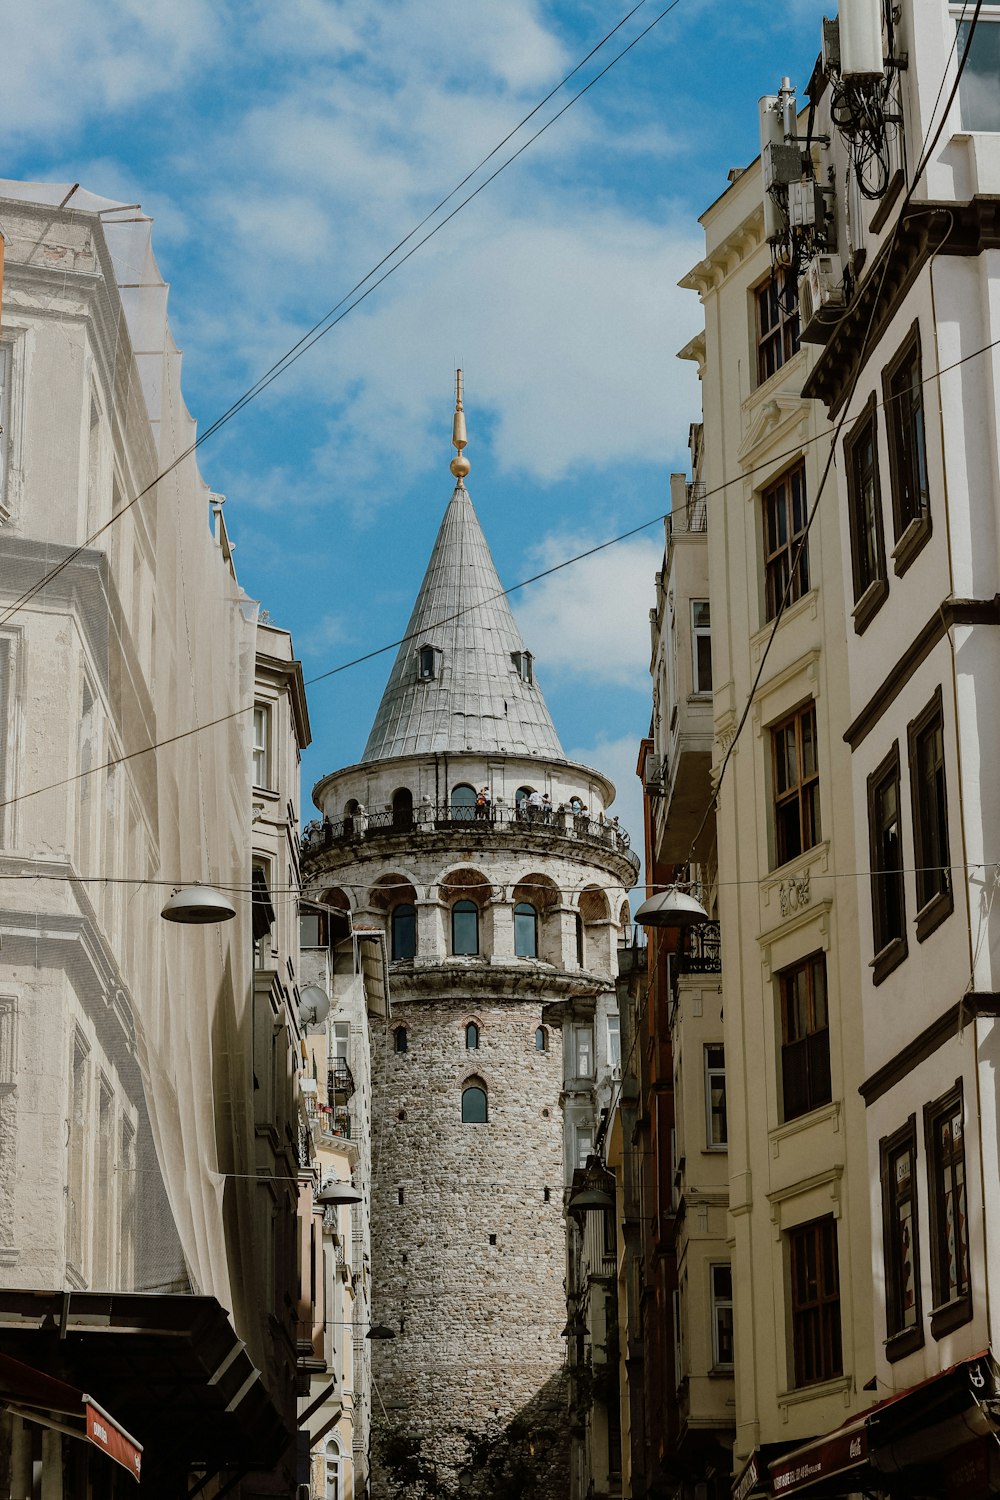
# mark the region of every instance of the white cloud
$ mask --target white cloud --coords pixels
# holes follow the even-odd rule
[[[536,657],[543,685],[556,672],[597,685],[606,684],[648,693],[649,632],[648,611],[653,598],[653,577],[662,560],[662,543],[655,528],[651,537],[642,536],[614,545],[533,585],[523,598],[513,597],[519,630]],[[527,558],[526,571],[536,572],[585,549],[594,542],[586,536],[562,534],[546,538]]]

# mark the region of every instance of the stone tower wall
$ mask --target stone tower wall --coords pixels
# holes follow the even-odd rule
[[[397,1339],[378,1343],[374,1356],[374,1374],[394,1422],[428,1436],[435,1461],[461,1466],[465,1454],[462,1432],[485,1429],[530,1407],[563,1367],[565,1229],[562,1214],[563,1142],[559,1101],[562,1071],[558,1032],[547,1051],[536,1051],[535,1036],[541,1021],[541,999],[507,1000],[480,991],[475,995],[397,1004],[393,1024],[407,1026],[407,1052],[377,1046],[374,1061],[376,1111],[373,1265],[376,1321],[398,1330]],[[472,1077],[487,1088],[489,1121],[483,1125],[461,1122],[462,1085]],[[481,1030],[478,1050],[466,1048],[466,1025],[473,1020]]]

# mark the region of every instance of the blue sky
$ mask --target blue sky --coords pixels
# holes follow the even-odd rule
[[[203,476],[223,494],[241,582],[293,636],[308,677],[401,636],[448,496],[454,365],[465,368],[471,493],[506,585],[667,510],[669,471],[686,467],[687,426],[700,415],[696,373],[674,355],[700,326],[698,299],[675,284],[703,251],[697,216],[726,187],[726,171],[757,155],[757,96],[776,91],[783,72],[801,89],[819,48],[819,0],[791,0],[784,8],[706,0],[678,0],[677,7],[582,100],[365,303],[200,451]],[[3,177],[74,182],[152,213],[156,256],[170,286],[170,322],[184,354],[185,399],[204,428],[429,211],[628,10],[628,2],[513,0],[271,0],[267,3],[176,0],[161,8],[127,0],[40,0],[4,9]],[[619,783],[622,821],[640,833],[635,748],[649,721],[648,617],[663,531],[656,529],[514,596],[515,609],[566,751],[605,770]],[[392,660],[391,654],[317,684],[309,693],[315,743],[303,762],[304,794],[321,774],[359,758]],[[666,0],[650,0],[569,87],[573,92],[661,10]],[[533,123],[534,128],[569,97],[563,91]]]

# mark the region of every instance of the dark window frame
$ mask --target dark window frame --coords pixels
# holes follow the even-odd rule
[[[466,1050],[479,1050],[480,1038],[480,1028],[477,1022],[470,1020],[465,1027],[465,1042]]]
[[[880,1173],[882,1192],[882,1223],[885,1284],[886,1358],[893,1363],[924,1345],[920,1272],[920,1247],[917,1181],[917,1137],[916,1116],[912,1115],[898,1131],[880,1141]],[[897,1165],[908,1156],[907,1181],[901,1178]],[[907,1288],[902,1270],[908,1257],[911,1286]],[[913,1300],[907,1303],[908,1290]]]
[[[531,903],[522,901],[515,904],[513,912],[515,957],[538,959],[539,917],[538,909]],[[530,943],[525,943],[524,936],[530,921]],[[530,947],[530,952],[521,950]]]
[[[463,1084],[461,1094],[461,1123],[466,1124],[489,1124],[489,1098],[488,1091],[484,1082],[478,1078],[468,1080]],[[481,1119],[467,1116],[467,1100],[471,1100],[472,1096],[481,1096],[483,1102]]]
[[[480,914],[479,909],[475,902],[468,899],[462,899],[455,902],[451,909],[451,950],[453,956],[480,956],[481,947],[480,936]],[[458,947],[456,940],[456,916],[469,916],[474,915],[475,923],[475,932],[474,947]]]
[[[915,921],[918,942],[923,942],[954,909],[954,895],[950,856],[944,734],[943,695],[940,684],[929,703],[908,725],[907,734],[917,910]],[[938,762],[931,778],[927,778],[921,752],[929,738],[936,734],[939,745]]]
[[[829,1002],[825,952],[819,949],[777,973],[781,1028],[782,1117],[785,1123],[832,1103]],[[798,1013],[804,998],[804,1025],[800,1025]],[[805,981],[804,993],[798,986],[801,979]],[[819,974],[823,976],[821,984],[816,981]]]
[[[792,604],[809,592],[808,504],[804,460],[800,458],[761,489],[762,550],[764,569],[764,590],[765,622],[773,620],[777,616],[786,592],[793,562],[796,558],[793,585],[788,591],[787,606]]]
[[[758,387],[766,382],[796,354],[800,347],[800,319],[796,283],[790,272],[785,271],[780,287],[776,273],[772,272],[764,281],[753,288],[756,366]],[[794,300],[794,311],[789,311],[788,297]]]
[[[962,1079],[958,1078],[945,1094],[924,1106],[924,1133],[927,1164],[928,1207],[932,1293],[934,1304],[929,1317],[932,1336],[938,1339],[972,1318],[971,1259],[968,1232],[968,1189],[966,1172],[964,1094]],[[964,1240],[955,1267],[956,1275],[953,1291],[948,1240],[948,1222],[945,1200],[949,1179],[952,1196],[959,1189],[964,1208]],[[939,1126],[950,1116],[952,1128],[949,1138],[951,1149],[946,1153],[942,1148]],[[961,1149],[954,1150],[954,1120],[957,1116],[962,1122]]]
[[[398,1025],[393,1031],[394,1053],[399,1054],[407,1053],[409,1049],[408,1044],[408,1031],[406,1025]]]
[[[796,1390],[843,1376],[843,1358],[837,1220],[831,1215],[786,1230],[790,1287],[790,1320],[792,1336],[792,1385]]]
[[[770,727],[772,766],[772,805],[774,836],[774,868],[800,857],[822,841],[818,732],[815,699],[810,699]],[[781,739],[790,726],[794,729],[794,757],[796,772],[794,780],[790,774],[792,756],[786,754],[787,739]],[[808,744],[807,725],[811,725],[814,769],[804,774],[805,750]],[[797,809],[797,819],[789,818],[791,808]],[[797,837],[792,840],[793,824],[797,824]]]
[[[907,957],[906,908],[902,835],[903,830],[899,749],[898,740],[878,767],[869,775],[867,784],[871,905],[874,955],[872,960],[873,982],[877,986]],[[887,819],[879,802],[891,783],[894,789],[898,858],[894,864],[886,862],[885,840],[888,833]]]
[[[915,320],[896,354],[883,371],[882,382],[889,460],[894,533],[894,572],[901,577],[928,541],[932,533],[919,323]]]
[[[417,917],[415,904],[407,902],[400,902],[393,907],[390,917],[390,945],[392,962],[415,958],[417,950]],[[399,927],[400,919],[412,920],[412,943],[406,945],[400,941]],[[402,951],[404,947],[409,947],[410,951]]]
[[[873,391],[864,411],[854,424],[844,443],[844,456],[847,481],[854,598],[853,620],[856,633],[862,634],[888,595],[878,451],[877,399]]]

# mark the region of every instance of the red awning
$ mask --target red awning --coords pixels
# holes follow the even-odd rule
[[[89,1395],[64,1382],[10,1356],[0,1353],[0,1404],[25,1418],[94,1444],[129,1471],[138,1482],[140,1478],[142,1446]],[[57,1420],[57,1417],[83,1418],[83,1426],[77,1427],[74,1423]]]
[[[777,1496],[791,1494],[818,1485],[839,1475],[863,1467],[868,1461],[868,1418],[867,1414],[848,1422],[832,1432],[794,1450],[769,1464],[773,1494]]]

